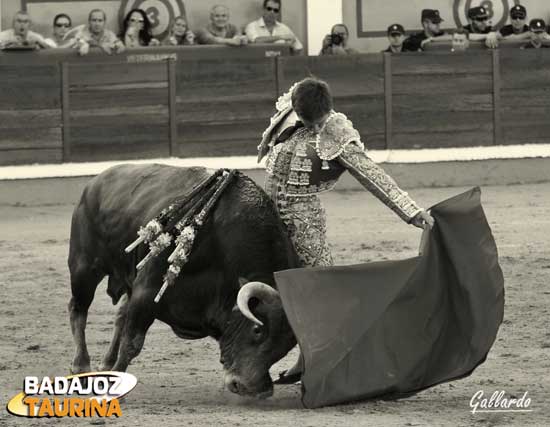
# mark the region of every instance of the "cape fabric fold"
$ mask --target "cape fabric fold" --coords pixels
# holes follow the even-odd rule
[[[348,266],[297,269],[277,272],[275,276],[285,311],[300,345],[305,366],[302,378],[302,400],[305,406],[311,408],[363,399],[383,397],[400,397],[440,383],[468,375],[484,360],[494,341],[503,318],[504,300],[504,279],[499,265],[496,245],[481,205],[479,187],[442,202],[430,208],[437,225],[429,232],[422,256],[398,261],[388,261]]]

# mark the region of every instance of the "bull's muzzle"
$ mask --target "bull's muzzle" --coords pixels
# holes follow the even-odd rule
[[[234,374],[226,373],[224,379],[225,385],[227,389],[233,393],[243,396],[248,396],[263,399],[273,396],[273,385],[271,381],[267,382],[264,381],[256,386],[252,386],[247,384]]]

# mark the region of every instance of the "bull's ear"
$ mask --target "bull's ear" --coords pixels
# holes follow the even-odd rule
[[[250,280],[247,280],[249,279],[242,277],[239,277],[238,279],[240,289],[241,288],[246,284],[250,282]]]

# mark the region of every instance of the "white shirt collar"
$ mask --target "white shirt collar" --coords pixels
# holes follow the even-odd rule
[[[258,23],[259,27],[266,28],[266,25],[263,16],[258,20]],[[274,27],[278,26],[281,24],[276,19]]]

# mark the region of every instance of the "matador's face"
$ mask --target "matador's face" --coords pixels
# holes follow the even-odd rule
[[[322,129],[326,123],[330,115],[330,113],[328,113],[318,118],[311,120],[307,120],[302,117],[297,113],[299,119],[303,122],[305,127],[310,130],[316,133],[319,133]]]

